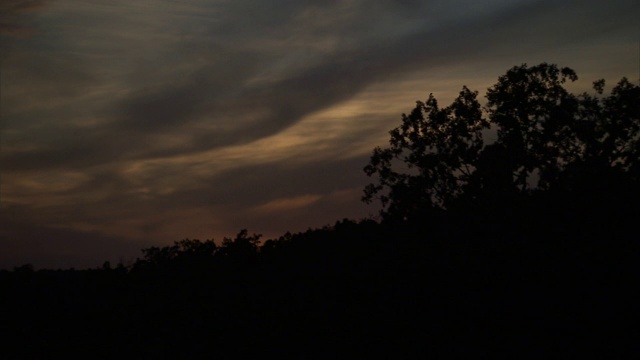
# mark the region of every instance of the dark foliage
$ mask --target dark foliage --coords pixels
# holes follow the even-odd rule
[[[2,359],[55,358],[333,358],[424,358],[441,355],[457,358],[492,358],[499,354],[514,358],[568,357],[628,358],[637,348],[635,310],[638,298],[634,290],[640,275],[636,224],[640,210],[638,146],[640,89],[624,79],[605,97],[602,81],[595,83],[596,94],[571,95],[562,88],[563,82],[577,78],[573,71],[546,65],[514,67],[488,91],[487,120],[476,98],[477,93],[464,88],[451,106],[441,109],[433,97],[422,103],[393,131],[390,149],[376,149],[366,171],[381,181],[366,188],[367,201],[379,196],[384,205],[382,222],[342,220],[326,227],[260,242],[261,236],[243,231],[221,243],[186,239],[169,246],[147,248],[131,267],[105,265],[91,270],[36,270],[28,265],[0,273]],[[487,145],[482,136],[494,128],[498,140]]]
[[[616,85],[608,96],[603,96],[604,79],[594,83],[595,94],[572,95],[563,86],[566,81],[576,81],[577,76],[573,70],[543,63],[532,67],[524,65],[510,69],[487,93],[487,107],[483,110],[476,98],[478,94],[464,87],[457,99],[448,107],[440,109],[432,94],[425,103],[419,101],[410,115],[403,115],[401,126],[391,131],[390,147],[374,149],[370,163],[364,169],[368,176],[377,176],[378,182],[367,186],[363,200],[371,202],[378,198],[383,205],[382,216],[388,220],[422,220],[424,216],[437,210],[467,210],[495,212],[499,209],[510,211],[524,202],[538,201],[537,197],[546,197],[548,191],[598,197],[616,188],[611,182],[632,192],[639,178],[640,156],[640,88],[623,79]],[[482,136],[490,132],[497,134],[497,140],[486,145]]]

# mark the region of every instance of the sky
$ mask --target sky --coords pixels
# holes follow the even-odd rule
[[[129,263],[141,255],[140,248],[166,245],[185,238],[222,240],[246,228],[267,238],[332,224],[343,218],[360,219],[378,215],[379,205],[361,203],[362,189],[371,180],[362,172],[374,147],[387,145],[388,131],[400,124],[401,115],[431,93],[446,106],[464,85],[482,93],[512,66],[545,62],[572,67],[581,79],[571,89],[585,92],[593,81],[604,77],[610,86],[624,76],[636,81],[640,75],[640,3],[636,0],[422,0],[277,0],[135,0],[0,0],[0,269],[30,263],[37,268],[98,267],[105,261]]]

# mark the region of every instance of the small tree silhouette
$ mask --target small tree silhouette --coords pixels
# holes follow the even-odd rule
[[[233,262],[237,262],[241,263],[249,261],[257,256],[261,235],[257,234],[249,235],[247,230],[243,229],[238,233],[234,239],[224,238],[221,248],[217,255],[229,260]]]

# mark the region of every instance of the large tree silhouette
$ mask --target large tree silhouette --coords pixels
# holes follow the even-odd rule
[[[483,109],[476,98],[478,93],[465,87],[450,106],[441,109],[432,94],[426,102],[419,102],[409,115],[402,114],[402,125],[390,131],[389,147],[374,149],[370,162],[364,169],[367,175],[378,179],[365,188],[363,199],[367,204],[379,199],[385,219],[408,220],[421,217],[428,211],[487,206],[529,198],[548,191],[565,192],[578,191],[582,194],[614,190],[616,186],[636,182],[640,173],[640,88],[623,77],[608,95],[604,95],[604,80],[595,81],[594,86],[595,94],[572,94],[565,87],[565,82],[578,80],[573,69],[543,63],[532,67],[525,65],[513,67],[486,92],[487,106]],[[489,144],[483,142],[483,133],[496,132],[497,140]]]

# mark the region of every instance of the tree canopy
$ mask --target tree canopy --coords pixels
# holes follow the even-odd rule
[[[640,174],[640,88],[623,78],[606,95],[604,79],[593,82],[594,93],[573,94],[566,89],[566,83],[576,81],[578,77],[572,69],[551,64],[543,63],[535,66],[522,65],[511,68],[486,93],[486,106],[482,107],[477,98],[478,92],[464,87],[451,105],[441,108],[432,93],[425,102],[419,101],[409,114],[403,114],[401,125],[390,131],[389,147],[375,147],[369,163],[364,169],[367,175],[378,179],[365,188],[363,200],[368,203],[380,200],[383,218],[404,220],[421,217],[425,212],[482,206],[538,196],[543,193],[580,191],[594,195],[599,188],[637,182]],[[489,133],[496,139],[491,142],[484,141]]]

